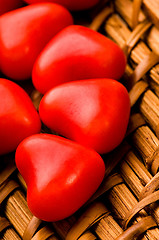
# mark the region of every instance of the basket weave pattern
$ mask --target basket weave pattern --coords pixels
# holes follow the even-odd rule
[[[102,33],[110,38],[118,44],[124,51],[128,60],[126,71],[121,81],[128,88],[131,104],[131,115],[126,137],[119,147],[109,154],[103,156],[106,167],[106,174],[103,182],[97,191],[85,206],[72,216],[59,222],[49,223],[43,222],[32,215],[28,208],[26,198],[26,186],[24,181],[15,166],[14,161],[14,157],[11,153],[1,159],[2,164],[0,168],[0,201],[1,205],[0,224],[0,235],[1,239],[10,240],[32,240],[58,240],[62,239],[71,240],[91,240],[98,239],[115,240],[147,239],[152,240],[159,239],[159,230],[158,226],[159,222],[159,175],[158,171],[159,165],[159,46],[159,17],[156,12],[157,6],[159,10],[159,1],[123,0],[115,0],[111,1],[105,0],[100,3],[96,8],[88,11],[82,17],[82,24]],[[34,103],[37,108],[41,97],[39,93],[33,89],[31,96]],[[78,24],[81,20],[78,15],[76,20]]]

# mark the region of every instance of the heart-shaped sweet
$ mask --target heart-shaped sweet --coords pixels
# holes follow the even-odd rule
[[[90,8],[99,2],[99,0],[78,0],[74,1],[70,0],[48,0],[48,2],[51,2],[60,4],[64,6],[70,10],[81,10]],[[23,0],[26,2],[30,4],[36,3],[38,2],[42,2],[45,0]]]
[[[99,154],[92,150],[84,147],[76,143],[64,138],[50,134],[36,134],[29,137],[22,141],[18,147],[15,156],[16,164],[27,185],[27,199],[28,205],[33,214],[39,218],[46,221],[55,221],[63,219],[71,215],[81,207],[91,196],[96,190],[100,184],[104,176],[105,170],[105,166],[103,161]]]
[[[41,128],[41,122],[38,114],[30,98],[24,90],[20,86],[13,82],[9,80],[0,78],[0,155],[8,153],[15,150],[18,145],[24,138],[36,133],[39,133]]]
[[[33,70],[32,77],[33,83],[36,89],[43,93],[56,86],[62,83],[77,80],[96,78],[108,78],[119,79],[123,74],[125,70],[126,62],[126,58],[123,52],[118,45],[106,37],[101,34],[86,27],[74,25],[72,25],[65,28],[56,35],[46,46],[40,54],[37,59],[34,65]]]
[[[75,81],[63,84],[47,92],[43,97],[40,103],[39,112],[41,119],[45,125],[59,134],[86,146],[92,148],[101,154],[106,153],[112,150],[120,144],[124,137],[126,132],[130,113],[130,102],[128,93],[125,87],[118,81],[110,79],[93,79],[91,80]]]
[[[57,4],[44,2],[23,7],[9,12],[1,16],[0,21],[0,68],[3,73],[10,78],[17,80],[22,80],[27,79],[31,77],[32,68],[35,61],[37,57],[48,41],[62,29],[67,26],[73,23],[72,17],[68,10],[62,6]]]

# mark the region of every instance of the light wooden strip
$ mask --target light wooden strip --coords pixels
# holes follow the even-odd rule
[[[142,220],[135,224],[134,224],[123,232],[124,233],[120,235],[116,240],[133,240],[137,237],[135,236],[139,236],[147,230],[158,225],[156,223],[154,220],[151,216],[149,216],[142,219]]]
[[[141,9],[142,1],[144,0],[134,0],[133,2],[133,6],[132,21],[132,28],[135,28],[137,26],[138,22],[139,14]]]
[[[127,226],[134,216],[147,206],[158,201],[159,199],[159,191],[157,191],[147,196],[140,201],[129,211],[125,217],[124,226],[127,227]]]
[[[2,240],[22,240],[22,238],[15,232],[16,231],[11,228],[10,228],[6,230],[1,237]]]
[[[134,106],[137,101],[146,90],[148,87],[148,83],[147,83],[144,81],[138,81],[131,89],[129,92],[130,101],[131,107]]]
[[[152,131],[148,126],[142,126],[135,131],[132,136],[132,142],[134,146],[138,151],[144,162],[146,167],[149,169],[151,168],[152,162],[155,161],[153,160],[159,156],[159,155],[157,150],[159,146],[159,141],[158,139]]]
[[[117,9],[117,10],[122,17],[122,19],[119,15],[115,14],[114,14],[107,20],[105,24],[105,28],[107,35],[111,37],[120,47],[124,47],[124,44],[125,46],[127,40],[131,34],[131,32],[127,26],[127,22],[129,26],[131,24],[132,2],[133,1],[125,0],[117,0],[114,2]],[[155,28],[157,27],[152,27],[150,31],[148,33],[144,34],[143,38],[141,38],[140,42],[138,42],[131,52],[130,58],[132,61],[133,67],[134,67],[144,60],[151,52],[151,48],[158,56],[159,54],[159,47],[158,49],[159,41],[159,30]],[[159,97],[159,64],[158,64],[152,68],[149,72],[149,82],[152,88]],[[144,17],[141,22],[146,19]],[[125,1],[126,3],[128,5],[125,5]],[[124,19],[125,21],[122,20]]]
[[[145,198],[147,196],[154,192],[159,186],[159,171],[146,185],[142,190],[139,195],[139,200],[141,200]]]
[[[93,20],[91,24],[90,23],[89,28],[93,30],[98,31],[98,30],[106,18],[110,16],[114,11],[112,4],[109,8],[108,6],[101,11]]]
[[[139,105],[140,112],[142,113],[145,119],[150,126],[154,131],[159,138],[159,135],[159,103],[159,99],[151,90],[147,90],[144,94]]]
[[[23,240],[29,240],[33,237],[34,233],[38,230],[37,229],[42,222],[42,221],[34,216],[33,216],[31,220],[27,226],[27,227],[24,232],[23,235]]]
[[[106,208],[102,203],[98,202],[96,202],[86,210],[76,222],[68,233],[66,237],[66,240],[70,240],[75,239],[73,240],[78,240],[81,235],[88,229],[97,222],[101,220],[101,218],[104,218],[104,216],[109,214],[108,210]]]
[[[123,231],[123,230],[115,220],[112,216],[113,215],[108,215],[108,216],[99,221],[93,228],[95,232],[99,238],[99,239],[103,240],[107,239],[108,240],[116,239]]]
[[[133,23],[132,19],[133,13],[133,1],[127,0],[115,0],[114,3],[115,3],[115,7],[118,13],[119,12],[121,14],[124,19],[129,25],[132,29],[133,27]],[[146,19],[146,17],[144,13],[142,12],[144,11],[140,11],[139,13],[138,20],[139,23]]]
[[[158,11],[159,7],[159,1],[157,0],[150,0],[152,1],[147,0],[143,0],[144,9],[147,14],[153,22],[157,27],[158,29],[159,27],[159,15]]]
[[[124,160],[120,165],[120,172],[125,181],[135,196],[139,199],[140,199],[140,195],[146,185],[147,184],[151,181],[152,177],[152,176],[143,164],[137,157],[133,152],[129,152],[125,158],[125,162]],[[136,204],[132,208],[126,215],[127,215],[126,220],[130,221],[129,216],[133,216],[134,213],[135,215],[137,211],[150,204],[154,202],[156,202],[148,208],[147,209],[148,213],[150,210],[150,214],[154,217],[156,222],[159,222],[159,206],[156,201],[157,197],[158,199],[159,193],[156,192],[151,195],[151,198],[150,195],[149,195],[140,202]],[[159,232],[157,228],[156,230],[156,234],[159,234]]]

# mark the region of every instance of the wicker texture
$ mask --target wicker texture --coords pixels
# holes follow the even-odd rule
[[[27,240],[43,240],[47,239],[58,240],[62,239],[71,240],[92,240],[96,239],[117,240],[145,239],[154,240],[159,239],[159,230],[158,226],[159,222],[159,175],[158,171],[159,165],[159,46],[159,42],[158,17],[157,12],[159,5],[159,1],[155,0],[136,0],[132,1],[128,0],[118,0],[108,1],[103,1],[95,8],[79,14],[75,14],[75,21],[107,36],[117,43],[124,51],[127,56],[128,62],[126,71],[121,81],[128,89],[132,107],[130,120],[126,137],[119,147],[112,152],[103,156],[106,167],[106,174],[103,182],[95,194],[91,198],[88,203],[72,216],[59,222],[49,223],[43,222],[32,215],[28,208],[26,198],[26,186],[14,163],[14,156],[11,154],[1,157],[0,178],[0,201],[1,205],[0,226],[0,235],[1,239],[12,240],[18,240],[22,239]],[[38,107],[41,95],[34,89],[29,93],[36,107]],[[49,131],[45,127],[44,132]]]

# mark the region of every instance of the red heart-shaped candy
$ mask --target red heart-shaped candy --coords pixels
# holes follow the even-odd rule
[[[96,190],[100,184],[104,176],[105,170],[105,166],[103,161],[99,154],[92,150],[84,147],[76,143],[61,137],[48,134],[37,134],[27,138],[21,142],[16,151],[15,159],[17,167],[24,178],[28,186],[27,195],[28,206],[34,215],[43,220],[48,221],[58,221],[71,215],[81,207],[91,196]]]
[[[0,78],[0,155],[8,153],[15,150],[18,145],[24,138],[36,133],[39,133],[41,128],[41,122],[38,114],[30,98],[24,90],[20,86],[13,82],[9,80]]]
[[[129,119],[130,109],[130,102],[128,93],[125,87],[118,81],[110,79],[96,79],[92,80],[75,81],[63,84],[47,92],[42,99],[39,108],[39,113],[42,120],[46,126],[58,133],[81,144],[94,149],[99,153],[106,153],[112,150],[120,144],[124,137],[126,132]]]

